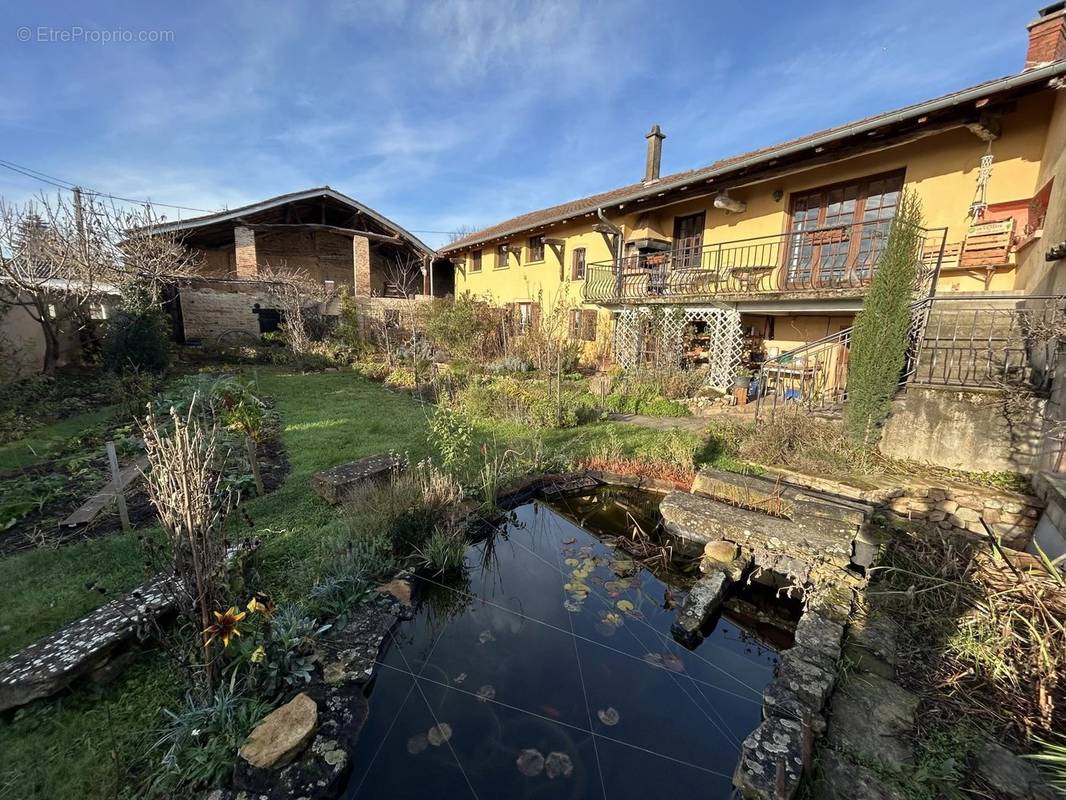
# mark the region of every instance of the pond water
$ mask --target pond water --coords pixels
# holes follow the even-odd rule
[[[667,592],[679,592],[684,579],[667,569],[654,575],[592,534],[619,535],[634,521],[654,528],[654,504],[639,493],[613,490],[549,505],[538,501],[516,509],[494,537],[469,547],[464,578],[427,581],[419,588],[424,599],[414,620],[400,624],[370,689],[370,714],[357,746],[347,798],[465,797],[595,798],[675,796],[728,797],[740,743],[761,721],[761,693],[771,679],[779,647],[788,645],[788,635],[765,623],[766,598],[746,591],[692,652],[674,641],[669,633],[677,608],[663,608]]]

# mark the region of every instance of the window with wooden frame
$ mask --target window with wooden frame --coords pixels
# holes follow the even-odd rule
[[[529,236],[528,243],[527,263],[535,263],[544,261],[545,255],[545,236]]]
[[[509,250],[509,245],[503,244],[496,247],[496,269],[502,269],[507,268],[508,264]]]
[[[572,258],[571,279],[576,281],[585,279],[586,267],[586,248],[576,248],[572,254]]]
[[[704,212],[674,218],[673,243],[675,269],[698,269],[701,265],[703,235],[706,217]]]
[[[571,339],[581,341],[595,341],[596,337],[597,321],[597,312],[593,309],[572,309],[570,318],[569,333]]]
[[[856,287],[866,285],[872,276],[874,266],[887,238],[903,187],[904,171],[898,171],[822,187],[794,195],[791,201],[789,236],[787,245],[785,284],[787,289]]]
[[[481,272],[482,268],[482,252],[479,250],[471,252],[470,271],[473,273]]]

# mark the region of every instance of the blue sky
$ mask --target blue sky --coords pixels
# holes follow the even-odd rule
[[[8,2],[0,13],[0,158],[102,191],[205,209],[233,206],[324,183],[353,196],[439,246],[458,226],[481,227],[511,216],[641,179],[646,134],[653,122],[665,130],[663,173],[681,170],[1021,70],[1026,44],[1025,24],[1035,16],[1038,2],[980,3],[951,0],[760,2],[570,2],[498,0],[335,2],[81,2]],[[21,201],[47,186],[0,168],[0,196]],[[89,42],[90,31],[167,31],[162,42]],[[195,213],[163,208],[170,218]]]

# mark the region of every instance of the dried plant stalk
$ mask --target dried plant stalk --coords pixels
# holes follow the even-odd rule
[[[194,396],[186,418],[171,408],[172,431],[168,433],[150,411],[142,426],[149,466],[145,476],[148,495],[156,510],[168,541],[179,592],[179,611],[192,619],[203,632],[211,625],[211,611],[218,606],[225,577],[226,544],[223,533],[224,522],[232,505],[232,495],[222,489],[222,475],[217,466],[217,428],[206,428],[197,412],[197,397]],[[208,685],[213,691],[215,676],[210,661],[207,666]]]

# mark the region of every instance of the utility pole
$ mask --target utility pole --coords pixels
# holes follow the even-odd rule
[[[74,206],[75,221],[78,237],[80,254],[83,264],[83,268],[87,268],[88,264],[88,248],[85,227],[84,214],[82,198],[82,191],[80,187],[76,186],[72,189]]]

